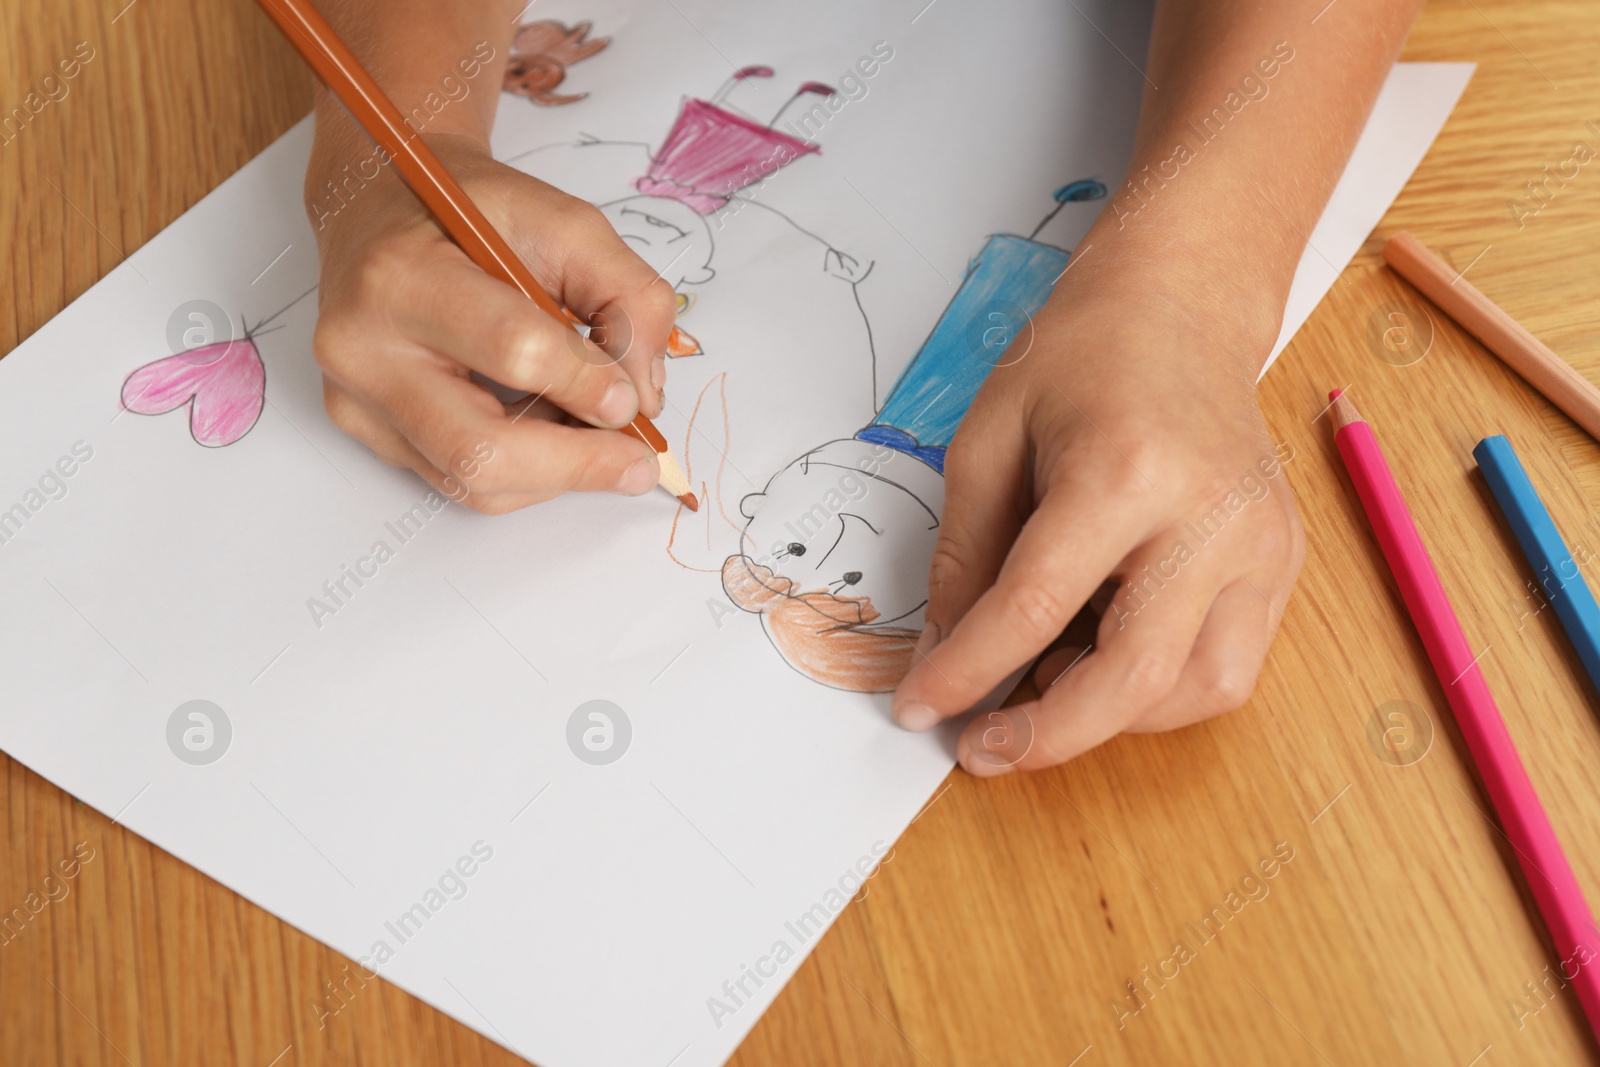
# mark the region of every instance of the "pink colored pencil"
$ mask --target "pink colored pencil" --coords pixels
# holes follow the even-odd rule
[[[1335,439],[1356,490],[1502,826],[1515,849],[1526,880],[1557,950],[1562,976],[1571,983],[1596,1035],[1600,1037],[1600,965],[1600,931],[1518,754],[1458,620],[1373,431],[1346,397],[1337,390],[1330,394],[1337,428]]]

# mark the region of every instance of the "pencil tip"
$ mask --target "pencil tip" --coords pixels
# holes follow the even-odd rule
[[[676,498],[693,512],[698,512],[700,506],[696,495],[691,492],[682,493]]]
[[[1331,405],[1335,427],[1341,428],[1355,422],[1365,421],[1350,399],[1343,395],[1343,389],[1331,391]]]
[[[691,495],[691,484],[683,468],[670,451],[663,451],[657,456],[660,467],[660,475],[659,484],[681,500],[687,495]]]
[[[1328,398],[1331,403],[1336,402],[1343,393],[1343,388],[1336,388],[1329,391]]]

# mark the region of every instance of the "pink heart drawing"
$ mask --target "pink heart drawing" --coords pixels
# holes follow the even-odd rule
[[[264,399],[265,370],[254,342],[248,337],[193,349],[143,365],[131,373],[122,384],[121,397],[124,408],[139,414],[160,415],[190,404],[190,431],[196,442],[207,447],[228,446],[243,437],[260,417]]]

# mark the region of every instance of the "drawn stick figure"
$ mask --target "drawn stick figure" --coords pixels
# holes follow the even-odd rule
[[[770,641],[790,665],[810,678],[836,688],[860,691],[890,691],[909,667],[926,605],[928,568],[936,541],[944,493],[944,456],[958,425],[992,370],[1025,358],[1035,316],[1068,266],[1070,252],[1027,236],[993,234],[968,268],[958,290],[873,420],[852,437],[832,440],[810,450],[773,475],[762,491],[745,496],[739,508],[747,520],[739,553],[725,560],[723,586],[736,605],[759,616]],[[1058,189],[1048,222],[1068,202],[1103,198],[1106,189],[1097,181],[1081,181]]]

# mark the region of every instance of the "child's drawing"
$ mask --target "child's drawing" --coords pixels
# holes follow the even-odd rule
[[[689,415],[689,435],[703,441],[716,456],[714,470],[702,470],[700,458],[706,450],[690,447],[687,441],[679,454],[684,457],[686,475],[698,497],[706,503],[698,513],[679,507],[675,513],[668,539],[667,554],[672,561],[684,569],[712,573],[720,573],[720,554],[715,554],[714,538],[721,536],[724,527],[737,536],[743,528],[741,522],[729,516],[724,507],[723,481],[727,470],[730,435],[727,395],[727,371],[714,374],[702,388]],[[695,557],[710,564],[702,567],[696,564]],[[703,540],[704,555],[700,555]]]
[[[1035,239],[1043,223],[1028,237],[994,234],[968,268],[961,286],[871,422],[849,438],[832,440],[806,452],[772,477],[762,491],[746,495],[739,506],[745,520],[738,553],[726,559],[721,572],[726,593],[741,609],[758,615],[771,642],[788,663],[806,676],[835,688],[874,692],[891,690],[908,668],[926,605],[926,577],[938,531],[944,488],[944,455],[958,425],[997,360],[1022,358],[1007,349],[1043,304],[1068,264],[1069,252]],[[1106,188],[1096,181],[1078,181],[1056,191],[1051,219],[1068,202],[1102,198]]]
[[[695,305],[695,295],[683,287],[703,285],[714,277],[715,232],[723,228],[732,215],[752,205],[772,213],[821,246],[821,269],[853,286],[863,281],[873,266],[844,253],[774,209],[738,194],[759,186],[779,170],[804,157],[820,153],[819,147],[773,128],[789,105],[807,95],[833,95],[833,88],[816,82],[803,83],[767,125],[727,107],[727,96],[748,79],[773,77],[772,67],[747,65],[730,76],[712,100],[687,98],[657,151],[647,153],[647,171],[630,183],[635,194],[600,203],[599,207],[622,239],[677,291],[680,319]],[[678,326],[669,340],[668,354],[677,357],[701,354],[700,342]],[[590,138],[576,147],[617,144]]]
[[[739,110],[728,100],[740,87],[776,74],[770,66],[750,65],[733,72],[709,100],[686,96],[661,142],[614,140],[583,133],[578,140],[535,146],[506,160],[565,190],[595,202],[621,238],[675,289],[679,322],[669,336],[667,351],[673,357],[701,355],[704,346],[682,323],[701,299],[700,288],[718,276],[713,262],[719,241],[735,251],[758,248],[773,238],[772,225],[780,225],[816,249],[813,269],[853,287],[848,299],[860,307],[854,288],[868,276],[874,264],[849,255],[755,196],[778,171],[807,156],[820,155],[820,147],[775,128],[794,102],[813,96],[832,96],[836,90],[819,82],[802,82],[768,123]],[[767,226],[746,222],[753,215],[766,215]]]
[[[535,104],[549,106],[572,104],[585,98],[587,93],[562,94],[552,91],[565,80],[567,68],[602,51],[610,42],[610,38],[586,39],[593,23],[585,21],[571,27],[554,20],[544,20],[521,26],[515,35],[503,79],[503,90],[527,98]]]
[[[190,435],[199,445],[215,448],[233,444],[247,434],[259,419],[265,399],[265,369],[254,339],[272,331],[261,329],[314,290],[310,290],[252,328],[242,321],[245,336],[198,347],[141,366],[125,378],[120,393],[123,408],[136,414],[159,415],[188,406]]]

